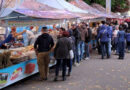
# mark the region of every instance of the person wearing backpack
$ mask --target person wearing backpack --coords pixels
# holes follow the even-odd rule
[[[101,46],[102,57],[100,58],[104,59],[105,54],[107,53],[107,58],[110,58],[109,53],[108,47],[109,37],[109,33],[107,29],[106,22],[104,21],[102,21],[102,25],[103,24],[100,29],[101,29],[99,32],[98,37],[97,35],[97,40],[101,39],[100,40]]]
[[[85,49],[86,55],[85,61],[86,60],[88,60],[90,56],[89,51],[90,51],[89,48],[89,44],[92,38],[92,31],[86,23],[86,26],[85,37],[85,41],[86,45],[85,43],[86,47]]]
[[[117,59],[124,59],[125,53],[125,40],[126,34],[124,30],[123,31],[123,26],[121,25],[120,24],[119,29],[120,30],[117,35],[118,39],[119,53],[119,58]]]

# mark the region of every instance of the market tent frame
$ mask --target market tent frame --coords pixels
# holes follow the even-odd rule
[[[44,4],[39,2],[33,1],[25,1],[20,7],[15,10],[16,12],[30,16],[42,18],[58,19],[63,19],[76,18],[80,16],[75,15],[72,13],[68,11],[64,10],[57,9]],[[28,5],[28,3],[31,3],[31,5]]]
[[[95,8],[94,8],[86,3],[82,0],[72,0],[74,1],[70,1],[70,3],[82,9],[87,11],[92,14],[93,14],[97,17],[110,17],[106,14],[105,14],[97,9]]]
[[[0,20],[0,25],[5,26],[13,26],[11,25],[21,26],[21,23],[25,23],[22,26],[27,24],[28,26],[30,22],[31,26],[33,24],[37,25],[38,23],[39,25],[43,24],[41,25],[46,24],[44,25],[51,24],[60,23],[64,21],[64,19],[77,19],[79,16],[69,12],[69,11],[64,10],[60,10],[49,6],[42,3],[37,2],[33,1],[29,2],[30,1],[26,1],[21,4],[23,5],[21,5],[11,13],[5,17],[0,18],[1,22]],[[28,3],[32,3],[32,5],[29,5],[28,7]],[[34,8],[35,7],[37,8]],[[33,22],[35,23],[32,23]],[[9,24],[10,23],[12,24]]]
[[[102,6],[98,4],[94,3],[91,5],[94,9],[95,8],[105,14],[109,16],[108,18],[123,18],[121,16],[116,14],[116,13],[111,12],[111,14],[109,14],[107,13],[105,8]]]
[[[47,5],[61,10],[65,10],[75,13],[88,13],[88,12],[77,7],[69,3],[64,0],[36,0],[39,2]]]
[[[48,0],[50,1],[46,0],[38,0],[33,2],[37,3],[44,4],[44,5],[49,6],[56,9],[69,12],[79,17],[79,18],[92,19],[98,17],[93,14],[87,12],[89,11],[83,10],[82,9],[77,7],[73,5],[68,2],[67,2],[64,0]],[[37,7],[39,8],[40,7],[40,9],[43,9],[43,6],[38,5],[40,6],[35,5],[36,6],[32,5],[32,8],[34,6],[36,10],[38,10]],[[34,1],[28,0],[24,0],[27,2],[31,2],[31,3]],[[30,7],[27,3],[26,5],[24,4],[26,6],[30,8],[31,6]]]
[[[10,14],[21,5],[24,1],[25,0],[2,0],[4,1],[1,0],[0,11],[0,18],[3,17],[4,17]]]

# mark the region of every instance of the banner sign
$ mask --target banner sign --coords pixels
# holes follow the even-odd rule
[[[32,59],[32,60],[25,61],[15,65],[2,69],[0,69],[0,89],[1,89],[10,85],[16,82],[18,82],[18,81],[30,76],[38,72],[38,68],[37,61],[36,59]],[[53,63],[55,64],[50,64],[49,67],[51,67],[57,63]]]
[[[111,0],[106,0],[106,13],[111,14]]]
[[[14,26],[18,27],[29,26],[35,26],[48,25],[57,24],[63,22],[63,20],[23,20],[25,21],[21,20],[16,20],[10,21],[6,20],[8,21],[2,20],[0,22],[0,26],[9,27]]]

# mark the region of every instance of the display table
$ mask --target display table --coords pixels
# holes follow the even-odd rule
[[[32,75],[38,73],[38,69],[37,60],[36,59],[32,59],[32,60],[25,61],[15,65],[2,69],[0,69],[0,89],[1,89],[10,85],[16,82]],[[55,62],[54,64],[50,64],[49,67],[53,67],[51,66],[55,65]]]

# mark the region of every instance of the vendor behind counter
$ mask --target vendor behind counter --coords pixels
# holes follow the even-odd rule
[[[8,36],[4,41],[0,43],[0,48],[3,49],[7,49],[7,46],[4,44],[9,43],[7,44],[12,45],[15,41],[16,37],[23,34],[23,33],[27,31],[25,30],[21,31],[23,32],[17,33],[16,31],[16,27],[12,27],[11,30],[10,34]]]

